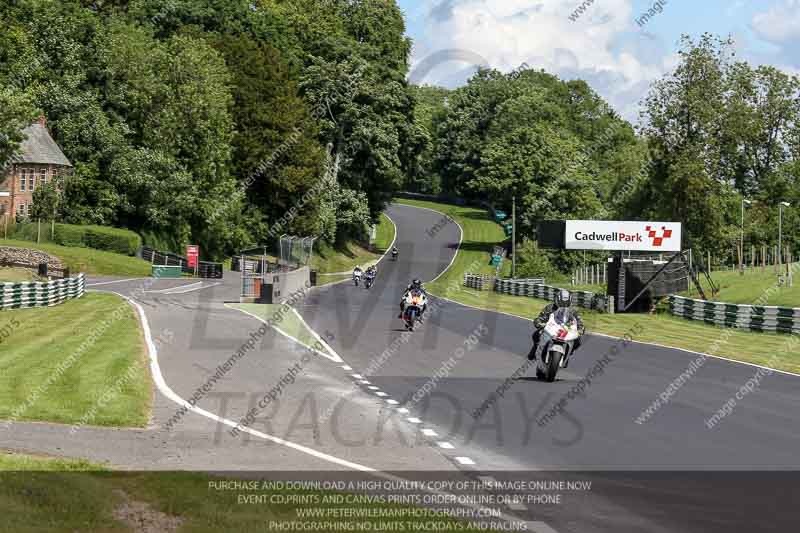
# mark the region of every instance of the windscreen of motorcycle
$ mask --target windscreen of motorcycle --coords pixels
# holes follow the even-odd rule
[[[574,320],[574,315],[573,311],[569,308],[559,308],[554,314],[554,318],[556,322],[560,325],[565,326],[569,326]]]

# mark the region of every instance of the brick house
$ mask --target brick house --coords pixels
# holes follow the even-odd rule
[[[21,218],[29,215],[33,200],[33,193],[38,186],[70,172],[72,165],[50,135],[47,129],[45,116],[41,116],[39,121],[22,130],[26,138],[20,145],[18,154],[12,158],[5,176],[0,175],[0,217],[16,216]]]

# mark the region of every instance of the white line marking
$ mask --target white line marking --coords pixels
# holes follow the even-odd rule
[[[373,390],[379,390],[379,387],[375,386],[369,386],[368,389]]]
[[[201,280],[200,282],[195,282],[190,284],[182,285],[176,287],[172,287],[163,289],[153,290],[147,290],[142,292],[148,293],[167,294],[174,290],[192,287],[204,284]]]
[[[396,400],[392,399],[387,399],[386,401],[388,404],[395,405],[399,404],[400,403]]]
[[[455,459],[459,464],[464,465],[475,465],[474,461],[468,457],[455,457]]]
[[[371,383],[370,381],[366,380],[365,380],[358,381],[359,384],[368,385],[372,384]]]
[[[343,363],[344,361],[339,355],[325,340],[321,338],[318,334],[305,320],[296,308],[291,309],[301,322],[318,342],[331,354],[336,358],[337,362]]]
[[[336,352],[326,353],[309,346],[303,342],[282,330],[273,324],[272,329],[296,343],[304,347],[314,353],[333,361],[333,362],[340,363],[345,362],[338,355]],[[225,304],[226,307],[232,310],[238,311],[248,315],[260,321],[265,324],[269,324],[266,320],[253,313]]]
[[[209,285],[204,285],[200,287],[197,287],[184,290],[174,290],[163,294],[170,294],[168,295],[177,294],[183,294],[201,290],[217,286],[223,284],[220,282],[216,282],[218,283],[213,283]]]
[[[347,365],[343,365],[341,368],[346,371],[351,371],[352,369],[351,367]]]
[[[362,375],[358,374],[352,374],[351,376],[356,379],[358,380],[362,380],[364,379]]]
[[[114,293],[123,298],[133,305],[139,315],[145,339],[149,354],[151,371],[157,387],[165,397],[195,413],[233,428],[239,427],[237,422],[223,418],[189,403],[172,390],[166,382],[161,372],[158,360],[158,354],[144,310],[137,302],[119,293]],[[367,472],[376,472],[375,469],[332,456],[293,442],[246,427],[241,427],[241,430],[257,437],[274,442],[325,461],[356,470]]]
[[[132,281],[136,281],[146,279],[151,279],[149,278],[132,278],[128,279],[118,280],[112,281],[93,283],[87,283],[86,285],[87,287],[96,286],[108,285],[112,284],[121,283]]]
[[[401,407],[397,409],[398,412],[402,414],[407,414],[410,412],[409,409],[408,409],[404,407]]]
[[[408,421],[414,424],[419,424],[423,422],[418,418],[410,417],[406,419],[408,420]]]
[[[380,397],[384,397],[388,396],[388,394],[384,392],[376,392],[375,394]]]
[[[451,443],[442,441],[444,442],[437,442],[437,446],[438,446],[443,449],[453,449],[455,448]]]
[[[431,429],[426,428],[421,430],[423,434],[427,436],[432,437],[438,436],[438,435],[435,431]]]

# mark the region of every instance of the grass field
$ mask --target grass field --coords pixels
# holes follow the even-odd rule
[[[737,271],[722,271],[712,273],[712,279],[721,289],[715,301],[730,303],[751,304],[761,300],[763,295],[778,284],[778,276],[769,266],[763,273],[761,269],[747,270],[743,276]],[[762,305],[782,306],[800,308],[800,264],[796,263],[793,266],[794,278],[794,287],[780,286],[779,290],[769,292],[769,298],[763,301]],[[705,278],[701,276],[701,284],[706,292],[706,297],[711,298],[710,286]],[[695,288],[681,295],[695,298],[700,297]]]
[[[150,275],[151,265],[147,262],[137,258],[114,253],[87,248],[75,247],[67,247],[49,243],[36,243],[6,239],[0,239],[0,246],[26,248],[38,250],[48,253],[57,257],[74,273],[82,272],[91,275],[126,276],[133,276],[142,277]]]
[[[314,526],[326,520],[355,524],[349,531],[405,531],[407,522],[419,522],[413,531],[425,531],[424,523],[434,523],[439,531],[461,531],[475,533],[479,530],[450,518],[437,517],[393,518],[374,517],[321,519],[299,517],[303,510],[330,509],[366,509],[393,512],[420,513],[420,508],[383,503],[336,503],[322,500],[333,496],[346,497],[353,493],[309,490],[277,490],[273,487],[253,490],[224,490],[219,483],[232,481],[230,477],[220,478],[192,472],[111,472],[86,462],[0,453],[0,470],[14,471],[0,473],[0,507],[3,511],[0,532],[23,533],[90,531],[94,532],[171,531],[199,533],[275,531],[268,525],[271,521],[285,524],[295,522],[300,526],[295,531],[333,531]],[[269,498],[274,495],[298,497],[304,499],[299,503],[270,503]],[[257,496],[268,500],[242,502],[241,496]],[[394,529],[381,529],[391,523],[397,524]],[[121,516],[120,509],[126,509],[125,517]]]
[[[15,282],[13,283],[24,282],[38,281],[41,279],[32,270],[23,268],[9,267],[0,267],[0,282]]]
[[[151,402],[151,385],[139,324],[132,308],[121,298],[111,294],[88,293],[80,299],[68,301],[55,307],[4,311],[0,312],[0,328],[6,332],[0,342],[0,420],[14,419],[105,426],[144,427],[148,420]]]
[[[589,331],[614,336],[622,336],[636,329],[635,340],[705,353],[714,351],[713,355],[759,364],[767,364],[771,367],[800,374],[800,354],[787,350],[788,335],[728,330],[671,316],[664,313],[646,314],[610,315],[583,310],[582,315]],[[531,298],[498,294],[491,291],[477,291],[463,287],[464,272],[489,273],[493,270],[487,264],[492,245],[504,238],[503,230],[487,218],[484,210],[402,199],[396,202],[434,209],[452,216],[462,227],[464,232],[463,245],[452,266],[437,282],[426,285],[432,293],[477,308],[508,313],[531,319],[535,318],[547,302]],[[713,348],[721,339],[726,339],[715,352]]]

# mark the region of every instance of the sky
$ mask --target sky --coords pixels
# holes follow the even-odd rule
[[[526,63],[532,68],[542,68],[564,79],[583,78],[625,118],[638,123],[640,104],[651,82],[672,70],[677,62],[676,52],[681,34],[687,34],[696,38],[707,32],[734,39],[737,57],[755,65],[766,64],[800,75],[800,0],[446,0],[397,0],[406,17],[407,33],[414,43],[410,79],[414,82],[456,87],[464,84],[479,64],[507,72]],[[648,20],[641,17],[648,12],[653,14]]]

